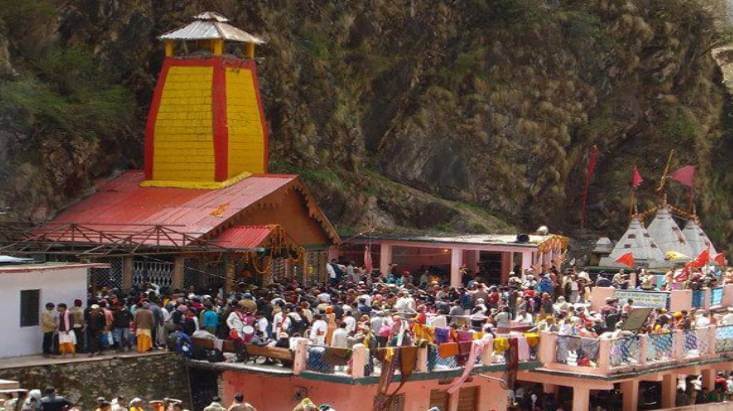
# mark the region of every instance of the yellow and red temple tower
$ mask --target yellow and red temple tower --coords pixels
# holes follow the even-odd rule
[[[195,16],[190,24],[159,36],[165,47],[165,57],[153,95],[145,129],[144,170],[130,170],[97,186],[96,193],[65,209],[51,221],[33,233],[33,241],[47,253],[54,251],[68,253],[69,246],[81,251],[85,259],[103,259],[122,269],[104,276],[103,285],[128,289],[148,280],[175,289],[192,286],[210,286],[225,278],[227,287],[253,271],[262,283],[295,277],[303,281],[313,282],[325,279],[325,266],[330,249],[341,242],[338,234],[298,176],[268,173],[268,129],[259,90],[254,52],[263,40],[229,24],[227,18],[217,13],[206,12]],[[187,276],[183,272],[197,264],[216,265],[214,269]],[[206,276],[209,271],[221,273]]]
[[[165,58],[151,104],[145,132],[145,186],[196,188],[222,188],[253,174],[267,172],[268,154],[268,139],[266,122],[260,97],[254,54],[256,45],[264,43],[262,39],[230,25],[227,18],[211,11],[194,16],[194,21],[186,26],[159,36],[165,45]],[[226,52],[241,44],[240,54],[245,55],[244,59]],[[180,46],[184,51],[180,56],[175,53]]]

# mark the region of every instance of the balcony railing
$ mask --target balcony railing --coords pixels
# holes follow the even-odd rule
[[[461,371],[468,365],[470,349],[475,343],[483,346],[482,353],[476,359],[474,367],[502,366],[506,363],[506,353],[512,339],[516,340],[519,363],[533,362],[537,360],[537,350],[539,346],[539,336],[533,335],[528,338],[523,335],[498,335],[494,338],[486,337],[481,340],[467,341],[463,343],[452,343],[437,345],[427,344],[417,347],[415,363],[413,369],[415,373],[436,373],[437,378],[441,372]],[[297,338],[294,345],[294,358],[292,372],[297,375],[305,373],[334,375],[344,378],[360,378],[381,375],[382,365],[378,351],[385,349],[370,350],[363,344],[356,344],[350,349],[334,349],[329,347],[312,345],[304,338]],[[401,347],[391,347],[398,353],[402,354]],[[401,367],[397,366],[397,375]]]
[[[733,357],[733,325],[714,325],[690,330],[674,330],[670,332],[655,334],[621,335],[614,338],[584,338],[569,336],[560,336],[553,332],[542,332],[538,356],[543,368],[584,374],[601,375],[610,375],[628,371],[635,371],[667,365],[684,364],[697,360],[710,360],[723,357]]]

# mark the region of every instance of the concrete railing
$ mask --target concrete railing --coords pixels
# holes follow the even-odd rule
[[[733,354],[733,325],[713,326],[690,330],[673,330],[667,333],[653,334],[626,335],[615,338],[588,338],[582,345],[580,341],[573,341],[569,348],[568,343],[572,338],[581,339],[577,337],[559,336],[553,332],[543,332],[541,335],[538,359],[546,369],[571,372],[578,374],[599,375],[605,376],[626,371],[650,368],[678,363],[682,366],[692,360],[712,359]],[[582,356],[570,354],[566,356],[565,350],[577,351],[580,346],[592,347],[592,343],[597,344],[597,356],[589,362],[577,361]],[[572,359],[563,361],[566,357]]]
[[[339,375],[343,377],[360,378],[370,375],[378,377],[381,373],[381,365],[377,359],[376,355],[363,344],[357,344],[352,347],[350,359],[347,366],[314,370],[313,363],[313,346],[309,344],[309,339],[299,338],[294,343],[294,351],[293,374],[298,375],[305,371],[318,373]],[[464,369],[469,355],[465,353],[442,357],[436,352],[431,354],[429,346],[424,346],[417,349],[417,357],[414,372],[423,373],[459,370]],[[493,343],[495,339],[491,338],[486,344],[475,366],[491,366],[500,365],[505,363],[503,352],[495,352]],[[530,347],[528,342],[529,356],[520,360],[520,362],[537,361],[537,350],[541,345]],[[506,339],[517,338],[517,335],[502,335],[496,337]],[[315,360],[320,364],[320,359]]]
[[[689,311],[694,308],[711,309],[718,309],[733,306],[733,284],[727,284],[722,286],[711,288],[706,288],[696,291],[688,289],[664,291],[623,290],[629,292],[638,293],[639,297],[643,299],[644,293],[648,293],[658,295],[663,294],[667,294],[668,309],[671,311]],[[613,297],[616,293],[616,289],[612,287],[594,287],[591,291],[591,310],[599,312],[605,303],[606,298]]]

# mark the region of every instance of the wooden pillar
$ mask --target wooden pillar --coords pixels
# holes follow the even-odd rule
[[[511,261],[512,261],[512,252],[501,252],[501,265],[500,280],[501,284],[508,284],[509,271],[511,271],[512,265]]]
[[[212,54],[216,56],[220,56],[223,54],[223,50],[224,42],[222,39],[215,39],[211,41]]]
[[[168,57],[172,57],[174,54],[174,44],[173,40],[165,40],[164,44],[165,52],[165,56]]]
[[[226,256],[224,264],[225,264],[225,283],[224,287],[225,293],[229,293],[234,290],[235,282],[235,264],[233,258],[230,256]],[[271,268],[269,271],[265,266],[266,274],[267,272],[271,273],[272,272]],[[258,258],[254,254],[252,258]]]
[[[380,245],[380,263],[379,268],[382,275],[386,276],[389,271],[390,266],[392,262],[392,245],[382,242]]]
[[[253,43],[245,43],[245,54],[248,59],[254,59],[255,57],[255,44]]]
[[[634,411],[638,408],[639,385],[637,380],[631,379],[633,380],[623,381],[621,384],[621,389],[623,397],[623,411]]]
[[[185,259],[183,255],[179,255],[174,258],[174,264],[172,276],[171,287],[174,290],[178,289],[179,290],[184,288],[184,281]]]
[[[589,388],[581,386],[573,386],[573,396],[572,411],[589,411],[589,396],[590,392]]]
[[[460,269],[463,263],[463,252],[461,249],[451,248],[451,254],[450,277],[450,286],[456,288],[461,287],[462,281]]]
[[[677,382],[677,378],[676,374],[671,373],[663,375],[662,386],[662,408],[674,408],[676,402]]]
[[[132,256],[128,256],[122,258],[122,272],[121,287],[123,291],[128,291],[132,289],[133,285],[134,264],[134,260]]]

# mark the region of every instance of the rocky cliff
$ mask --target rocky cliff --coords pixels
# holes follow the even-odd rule
[[[658,200],[653,191],[670,149],[677,149],[676,164],[693,163],[699,167],[696,207],[708,232],[716,241],[730,243],[733,235],[733,175],[727,172],[733,164],[733,126],[730,101],[711,50],[726,40],[719,9],[693,0],[491,0],[436,1],[401,0],[240,2],[235,0],[154,2],[134,0],[65,2],[46,0],[28,3],[0,0],[0,172],[4,180],[0,198],[10,218],[42,220],[89,189],[95,179],[141,164],[143,121],[163,51],[154,36],[179,25],[201,10],[214,9],[230,17],[236,25],[264,36],[269,44],[258,49],[261,83],[271,129],[272,171],[300,173],[319,196],[322,207],[343,231],[381,230],[472,231],[530,229],[545,223],[555,230],[569,232],[577,227],[587,152],[595,144],[600,150],[598,170],[590,189],[589,227],[618,235],[627,221],[628,178],[635,164],[647,180],[640,191],[642,209]],[[670,200],[686,205],[686,193],[681,187],[670,187]]]

